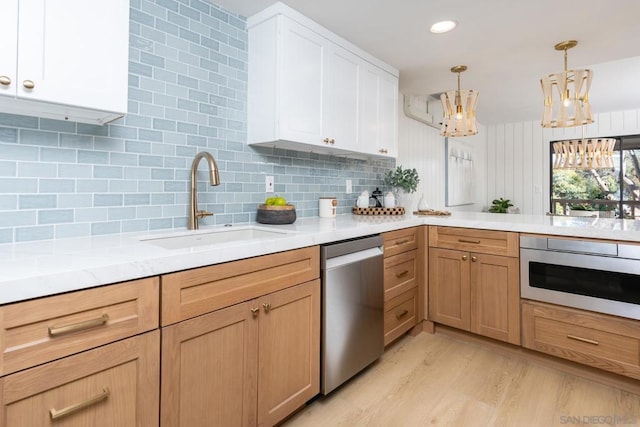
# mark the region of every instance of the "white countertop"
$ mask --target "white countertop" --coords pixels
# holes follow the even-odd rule
[[[389,231],[424,224],[533,233],[640,242],[640,221],[624,220],[458,212],[454,212],[450,217],[417,216],[371,216],[339,215],[335,219],[321,218],[302,218],[290,225],[275,226],[252,224],[261,227],[289,231],[275,237],[178,249],[166,249],[140,240],[152,237],[202,233],[223,229],[223,227],[203,227],[198,231],[176,230],[136,233],[0,245],[0,304],[156,275],[271,253]],[[235,225],[230,228],[240,228],[244,225]]]

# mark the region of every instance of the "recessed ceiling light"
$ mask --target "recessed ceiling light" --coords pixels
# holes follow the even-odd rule
[[[452,30],[457,26],[457,22],[456,22],[452,20],[446,20],[444,21],[440,21],[433,24],[430,29],[431,32],[436,34],[448,32]]]

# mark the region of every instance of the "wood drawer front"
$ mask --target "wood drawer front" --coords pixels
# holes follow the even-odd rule
[[[300,249],[231,262],[164,275],[161,279],[162,306],[161,321],[162,327],[171,324],[245,301],[298,284],[319,278],[319,245]]]
[[[413,288],[385,303],[384,328],[384,345],[387,345],[417,324],[416,323],[417,305],[417,288]]]
[[[0,425],[16,427],[55,426],[82,427],[88,426],[103,427],[122,426],[157,427],[159,423],[159,331],[156,330],[61,359],[4,377],[0,381]],[[83,403],[87,405],[61,414],[57,412]],[[52,420],[51,409],[57,418]]]
[[[524,347],[634,378],[640,379],[640,323],[612,317],[576,311],[559,307],[527,303],[523,303],[523,343]],[[635,322],[635,331],[630,329]]]
[[[450,249],[475,252],[496,255],[515,257],[519,257],[519,244],[518,233],[498,231],[470,229],[453,227],[431,226],[429,229],[429,246]]]
[[[418,246],[418,227],[411,227],[413,228],[402,229],[383,233],[384,247],[384,253],[385,257],[416,249]]]
[[[397,255],[384,258],[384,283],[385,293],[384,297],[385,301],[389,300],[412,288],[417,286],[416,279],[416,250],[402,253]]]
[[[159,313],[159,279],[154,277],[22,302],[0,306],[1,345],[0,371],[3,375],[27,368],[157,328]]]

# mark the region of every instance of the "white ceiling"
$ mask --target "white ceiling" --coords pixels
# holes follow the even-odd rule
[[[590,98],[594,113],[640,108],[640,0],[391,0],[283,0],[290,6],[363,49],[400,70],[400,91],[409,94],[436,94],[456,88],[456,75],[449,71],[453,65],[466,64],[469,68],[462,76],[462,88],[479,90],[478,119],[483,124],[541,119],[542,98],[539,80],[542,75],[563,70],[563,52],[554,50],[554,45],[562,40],[576,39],[579,46],[569,51],[569,68],[591,68],[594,73]],[[211,0],[228,10],[243,16],[249,16],[272,4],[275,0]],[[453,32],[438,35],[429,33],[431,23],[444,19],[454,19],[460,24]]]

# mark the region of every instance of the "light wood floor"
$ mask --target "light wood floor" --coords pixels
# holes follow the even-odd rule
[[[640,426],[640,396],[565,373],[519,357],[498,353],[485,346],[458,340],[442,334],[432,335],[423,333],[414,337],[406,336],[387,350],[379,361],[329,396],[320,398],[285,423],[285,427],[304,426],[454,426],[602,426],[606,425],[629,426]]]

